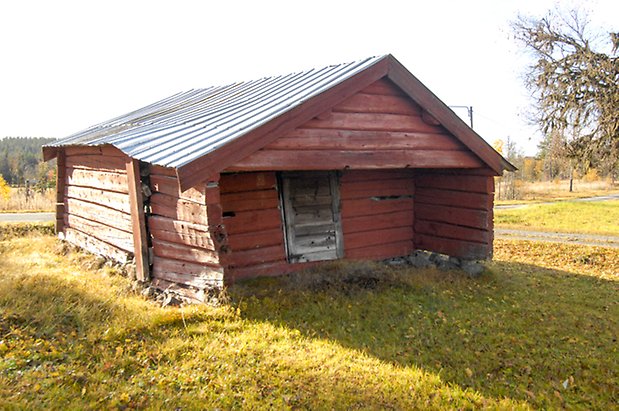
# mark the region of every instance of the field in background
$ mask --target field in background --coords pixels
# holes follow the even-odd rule
[[[607,195],[611,193],[619,193],[619,182],[612,183],[610,180],[588,181],[584,180],[574,180],[573,185],[573,191],[569,193],[569,180],[559,180],[547,182],[526,182],[518,180],[514,182],[505,181],[503,176],[503,180],[499,179],[495,180],[495,204],[516,204],[536,202],[557,201],[578,198],[590,197]]]
[[[609,409],[618,402],[619,360],[616,349],[619,314],[618,292],[619,250],[496,240],[495,260],[481,277],[472,279],[459,272],[393,269],[373,264],[335,264],[302,276],[254,281],[230,289],[229,301],[221,307],[162,308],[133,292],[131,283],[94,258],[61,249],[50,235],[25,236],[5,227],[0,235],[0,408],[102,409],[119,408],[223,408],[398,409],[431,408],[453,409],[502,408],[558,408]]]
[[[11,188],[8,200],[0,197],[0,212],[52,212],[55,208],[55,197],[56,193],[55,189],[47,189],[42,193],[39,191],[31,189],[27,192],[25,188],[22,187],[18,188]]]
[[[505,228],[544,231],[552,231],[572,233],[584,233],[619,236],[619,200],[610,200],[597,202],[559,202],[551,204],[532,204],[525,207],[513,209],[495,209],[494,214],[495,227]]]

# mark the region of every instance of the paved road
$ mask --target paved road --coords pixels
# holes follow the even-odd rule
[[[55,213],[0,213],[0,222],[11,222],[15,223],[32,222],[50,222],[54,221],[55,217]]]
[[[514,209],[523,208],[532,205],[549,204],[553,204],[559,202],[591,202],[613,200],[619,200],[619,194],[611,194],[609,195],[592,197],[569,199],[571,200],[565,200],[548,202],[544,202],[524,204],[502,205],[497,205],[493,208],[498,209]]]

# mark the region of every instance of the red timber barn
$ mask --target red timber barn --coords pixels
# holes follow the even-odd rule
[[[308,71],[180,93],[125,115],[100,124],[44,147],[45,159],[58,159],[57,231],[61,239],[123,263],[134,257],[137,278],[162,289],[172,289],[198,301],[213,287],[256,276],[279,275],[305,268],[309,262],[338,259],[380,259],[408,255],[418,248],[467,259],[483,259],[492,257],[494,177],[514,168],[507,162],[392,56],[387,55]]]

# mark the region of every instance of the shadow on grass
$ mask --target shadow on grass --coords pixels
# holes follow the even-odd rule
[[[410,270],[397,279],[390,270],[385,280],[376,279],[355,281],[347,277],[341,282],[312,280],[299,289],[298,282],[289,278],[260,280],[240,285],[231,290],[233,301],[247,319],[279,325],[301,331],[307,337],[335,341],[343,346],[364,352],[383,361],[403,366],[417,366],[439,375],[447,382],[477,390],[486,396],[524,400],[543,406],[564,404],[600,408],[617,403],[619,361],[616,353],[619,313],[616,282],[523,264],[498,262],[491,264],[490,271],[476,279],[467,278],[462,273],[429,271],[421,273]]]

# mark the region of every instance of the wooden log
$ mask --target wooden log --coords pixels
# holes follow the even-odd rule
[[[332,129],[341,130],[382,131],[422,132],[433,133],[446,133],[442,127],[428,124],[422,120],[421,116],[396,114],[360,113],[341,113],[333,112],[328,120],[313,119],[303,124],[302,128]]]
[[[64,195],[66,183],[66,161],[65,150],[59,149],[57,153],[57,162],[56,185],[56,208],[55,206],[56,217],[55,230],[57,234],[63,232],[64,228],[65,199]]]
[[[228,244],[233,252],[275,245],[279,244],[283,244],[284,239],[282,230],[279,228],[274,229],[262,230],[254,232],[249,232],[241,234],[231,234],[228,238]]]
[[[90,187],[66,186],[64,193],[66,198],[80,199],[81,200],[93,203],[97,203],[103,206],[128,214],[130,213],[129,197],[127,194],[103,190]]]
[[[158,165],[151,165],[150,170],[150,175],[153,176],[165,176],[177,178],[176,170],[173,168],[160,166]]]
[[[122,174],[126,173],[125,165],[126,159],[122,157],[116,156],[92,155],[77,155],[73,156],[66,157],[66,163],[67,167],[78,169],[105,171]]]
[[[65,232],[67,227],[73,228],[107,243],[117,247],[125,251],[133,253],[133,242],[131,233],[114,227],[108,226],[102,223],[85,219],[81,217],[69,214],[65,214],[64,222],[65,226]]]
[[[422,188],[418,187],[416,193],[415,198],[416,204],[440,205],[453,206],[457,207],[484,210],[491,210],[493,205],[493,198],[492,194],[475,193],[462,191],[446,190],[442,189]]]
[[[185,200],[159,193],[156,193],[151,196],[150,201],[151,211],[153,215],[158,215],[170,218],[176,220],[185,221],[196,224],[207,225],[207,210],[205,205],[201,205],[192,201]]]
[[[132,223],[131,215],[117,210],[96,204],[67,197],[65,207],[65,212],[69,214],[78,216],[86,219],[103,222],[108,225],[110,225],[129,232],[131,231]]]
[[[341,214],[343,219],[361,216],[373,216],[381,214],[391,213],[401,211],[413,211],[414,204],[412,199],[375,200],[368,198],[364,198],[362,199],[354,199],[342,200],[341,207]]]
[[[277,185],[276,175],[275,172],[256,172],[252,173],[222,174],[220,180],[220,193],[223,194],[245,192],[259,190],[276,189]]]
[[[125,158],[128,156],[120,150],[115,147],[111,145],[102,145],[100,146],[68,146],[63,148],[65,151],[67,157],[73,156],[88,155],[94,155],[114,157],[121,157]]]
[[[346,100],[333,107],[333,112],[369,113],[400,114],[418,116],[422,114],[419,106],[409,98],[403,96],[385,95],[370,94],[364,93],[357,93]]]
[[[203,248],[193,247],[177,243],[169,242],[153,238],[152,241],[154,254],[157,256],[169,259],[183,261],[198,264],[204,264],[212,266],[219,266],[219,258],[217,252]]]
[[[391,228],[380,230],[375,230],[371,232],[362,232],[350,233],[344,236],[344,246],[346,251],[358,248],[362,248],[403,241],[412,241],[413,237],[413,231],[412,226],[405,227]]]
[[[348,218],[343,218],[342,222],[342,226],[344,234],[345,235],[357,232],[365,232],[371,235],[372,231],[399,227],[412,227],[413,223],[413,209],[409,210],[392,213],[372,215]]]
[[[382,149],[391,150],[395,149],[426,150],[464,150],[465,148],[458,140],[448,134],[419,132],[377,131],[370,131],[298,128],[293,131],[269,144],[264,148],[275,150],[297,150],[301,149],[322,150],[371,150]]]
[[[463,240],[471,242],[476,242],[484,244],[490,244],[492,238],[491,231],[438,222],[422,220],[417,219],[414,226],[415,234],[423,234],[435,237]]]
[[[492,178],[488,177],[469,175],[431,174],[420,174],[415,177],[415,183],[417,187],[421,187],[459,191],[463,191],[479,193],[489,193],[493,192],[494,182]]]
[[[215,286],[221,286],[223,283],[223,268],[208,266],[166,258],[155,257],[153,263],[153,270],[152,274],[154,278],[168,281],[172,283],[181,284],[203,289]]]
[[[340,182],[344,184],[351,182],[357,182],[361,181],[363,182],[376,180],[399,179],[409,179],[415,176],[415,171],[411,169],[376,169],[374,170],[346,170],[341,173]]]
[[[362,90],[363,93],[368,94],[390,95],[403,96],[407,95],[397,86],[387,78],[382,78],[373,83]]]
[[[150,278],[149,255],[149,251],[144,204],[140,171],[140,161],[135,159],[128,159],[126,165],[129,193],[129,200],[131,212],[130,218],[131,222],[135,262],[136,268],[136,277],[138,281],[146,282]]]
[[[342,183],[340,190],[342,200],[343,199],[348,199],[374,197],[399,196],[412,196],[414,193],[413,179],[390,179],[386,180],[360,181]]]
[[[128,182],[126,174],[89,170],[67,168],[67,184],[70,185],[85,187],[90,187],[128,194]]]
[[[221,204],[224,212],[235,212],[253,210],[269,209],[278,208],[279,205],[278,192],[272,189],[270,190],[266,190],[247,192],[227,193],[221,195]]]
[[[262,210],[242,212],[236,214],[236,216],[225,219],[225,225],[229,235],[252,232],[271,229],[281,229],[281,215],[279,209],[270,209],[268,210]]]
[[[59,234],[61,238],[72,244],[82,248],[94,254],[104,256],[122,264],[128,262],[130,258],[130,253],[83,232],[70,227],[65,227],[64,232]]]
[[[194,224],[183,221],[175,220],[166,217],[156,216],[150,216],[148,220],[148,227],[153,238],[164,241],[213,250],[215,246],[207,227],[202,225]]]
[[[282,261],[286,261],[286,256],[283,243],[277,245],[258,248],[245,250],[235,250],[229,257],[229,267],[236,267],[253,266],[269,262]]]
[[[231,165],[227,170],[233,171],[256,170],[267,170],[275,168],[279,170],[297,170],[301,167],[305,170],[321,170],[328,169],[335,170],[348,169],[413,168],[477,168],[481,166],[480,160],[470,152],[466,151],[406,150],[368,150],[351,151],[333,150],[309,150],[297,151],[271,150],[263,149]]]
[[[180,186],[176,177],[157,175],[150,175],[150,187],[152,192],[159,193],[204,205],[206,203],[205,184],[200,184],[197,186],[184,191],[180,191]]]
[[[415,209],[415,215],[416,219],[441,222],[486,230],[491,229],[491,223],[489,220],[489,215],[487,211],[444,206],[420,204],[416,204]]]
[[[485,259],[489,257],[490,247],[485,244],[478,243],[432,236],[424,234],[417,234],[415,238],[415,244],[416,248],[429,251],[432,251],[456,257],[468,259]]]
[[[345,254],[345,259],[358,260],[377,260],[409,255],[413,250],[413,244],[412,240],[404,240],[406,241],[401,241],[390,243],[375,245],[367,247],[352,249],[346,249]]]

